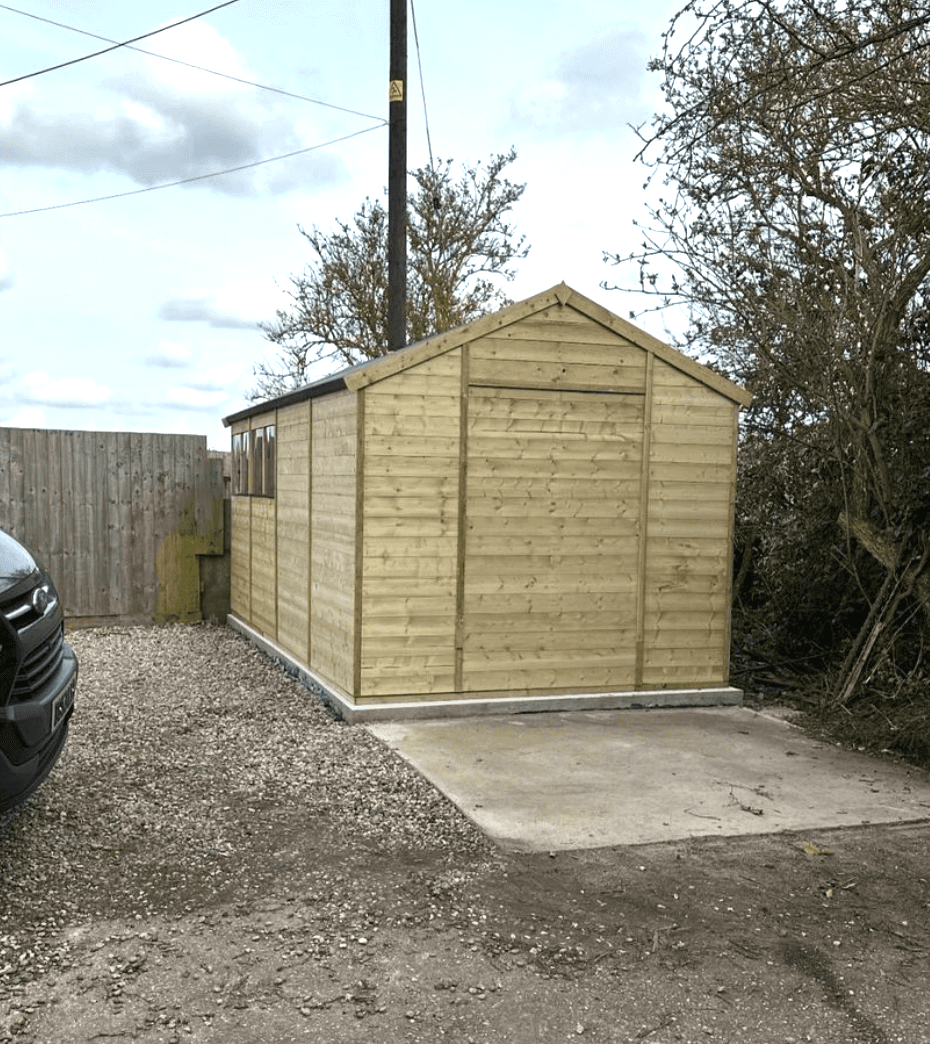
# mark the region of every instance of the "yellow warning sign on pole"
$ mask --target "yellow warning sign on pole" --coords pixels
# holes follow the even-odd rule
[[[402,102],[404,99],[404,80],[391,80],[389,87],[389,100],[391,103],[398,102]]]

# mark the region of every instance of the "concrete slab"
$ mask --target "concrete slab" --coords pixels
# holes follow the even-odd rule
[[[921,770],[871,758],[815,741],[777,717],[736,707],[637,711],[633,710],[583,711],[376,724],[366,726],[420,771],[489,836],[504,847],[530,851],[585,848],[664,841],[709,835],[724,836],[930,819],[930,774]]]

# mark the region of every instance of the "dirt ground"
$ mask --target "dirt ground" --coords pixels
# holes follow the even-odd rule
[[[31,802],[0,828],[0,1043],[73,1044],[89,1042],[432,1042],[697,1042],[871,1044],[930,1042],[930,823],[540,854],[503,852],[486,841],[448,803],[365,730],[336,723],[275,667],[220,629],[190,628],[180,636],[209,685],[177,684],[178,633],[150,630],[90,636],[82,643],[82,699],[65,758]],[[248,699],[234,708],[228,693],[244,669],[249,673]],[[280,779],[267,751],[300,750]],[[108,688],[115,655],[130,662],[115,693]]]

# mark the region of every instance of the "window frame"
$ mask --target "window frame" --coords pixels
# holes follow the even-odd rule
[[[232,434],[232,494],[238,496],[253,496],[274,498],[276,487],[276,424],[272,422]]]

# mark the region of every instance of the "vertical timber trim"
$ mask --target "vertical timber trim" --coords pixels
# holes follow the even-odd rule
[[[313,577],[313,494],[314,479],[313,468],[313,399],[307,399],[307,467],[308,471],[307,492],[307,630],[306,640],[307,660],[308,665],[313,665],[312,629],[313,609],[312,593]]]
[[[254,572],[254,559],[255,533],[253,511],[254,498],[249,495],[246,499],[248,507],[248,529],[249,533],[248,574],[249,622],[252,626],[256,626],[253,609],[254,603],[254,588],[253,584]],[[249,445],[251,451],[251,423],[248,432]],[[251,471],[251,462],[248,470]]]
[[[639,540],[637,574],[637,591],[634,688],[638,690],[643,687],[645,626],[646,578],[648,563],[647,547],[648,539],[651,439],[653,394],[654,354],[651,350],[647,353],[646,368],[640,488],[639,521]]]
[[[364,483],[365,461],[364,455],[365,437],[365,393],[363,387],[356,392],[356,399],[355,508],[354,531],[355,537],[354,570],[353,660],[352,675],[352,698],[357,699],[361,694],[362,634],[363,608],[364,550]]]
[[[730,659],[732,626],[734,547],[735,514],[737,475],[737,459],[739,439],[739,423],[740,407],[734,406],[733,413],[730,470],[730,508],[727,543],[727,561],[728,565],[726,581],[727,601],[727,611],[723,639],[722,657],[723,669],[722,684],[728,684],[730,675]]]
[[[277,642],[279,635],[280,601],[279,568],[279,543],[278,539],[279,519],[278,478],[277,474],[279,454],[280,424],[279,410],[275,409],[273,414],[274,434],[274,465],[275,473],[272,478],[274,495],[273,503],[274,517],[274,606],[275,610],[274,623],[274,637]],[[267,437],[264,446],[265,459],[263,463],[263,478],[264,488],[267,489],[267,479],[264,474],[267,467]]]
[[[463,692],[463,655],[465,624],[465,602],[464,581],[466,558],[466,519],[467,473],[469,374],[469,344],[462,344],[460,368],[461,366],[458,485],[456,560],[455,620],[453,692]]]

